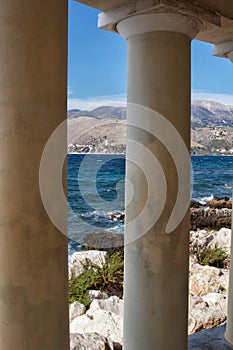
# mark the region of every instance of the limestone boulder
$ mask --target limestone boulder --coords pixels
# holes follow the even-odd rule
[[[191,252],[195,253],[196,252],[202,250],[206,248],[214,249],[215,248],[221,248],[225,250],[227,254],[230,254],[231,242],[231,229],[226,228],[222,228],[218,231],[209,231],[205,230],[193,231],[190,232],[190,248]]]
[[[112,340],[117,343],[122,344],[123,340],[123,300],[115,296],[113,296],[107,299],[95,299],[91,302],[89,310],[83,315],[77,317],[71,321],[70,326],[70,332],[73,333],[80,334],[93,333],[93,332]]]
[[[110,339],[100,335],[98,333],[94,333],[78,334],[71,333],[70,338],[70,350],[120,350],[123,348],[122,347],[119,343],[115,343]]]
[[[222,228],[218,231],[217,231],[212,242],[210,242],[210,248],[223,248],[229,254],[230,254],[231,242],[231,229],[226,228]]]
[[[80,316],[75,318],[70,324],[70,332],[73,333],[83,334],[88,333],[96,333],[109,339],[109,338],[118,343],[122,344],[123,340],[123,320],[121,316],[109,311],[106,311],[102,309],[98,309],[93,311],[92,310],[88,310],[85,315]]]
[[[104,251],[92,250],[87,250],[89,251],[76,252],[72,254],[71,261],[71,265],[69,269],[69,273],[70,277],[77,277],[82,274],[82,273],[84,269],[84,265],[86,265],[90,263],[93,263],[101,267],[105,264],[106,258],[106,254],[108,254]]]
[[[222,324],[226,321],[226,317],[227,303],[226,296],[222,295],[218,293],[210,293],[202,297],[199,297],[195,295],[190,294],[189,308],[188,331],[189,334],[197,332],[201,330],[212,328]]]
[[[203,301],[207,304],[208,307],[212,307],[225,313],[226,315],[227,313],[227,295],[220,293],[209,293],[209,294],[202,296]]]
[[[123,300],[119,298],[116,296],[111,296],[110,298],[101,300],[96,300],[98,299],[93,300],[90,306],[90,312],[93,312],[99,309],[102,310],[119,315],[119,316],[123,317]]]
[[[95,249],[107,251],[109,255],[111,255],[118,250],[122,250],[124,245],[124,236],[125,235],[107,231],[101,231],[97,232],[91,233],[85,235],[83,241],[82,246],[86,249]]]
[[[93,301],[95,299],[107,299],[109,298],[108,294],[99,290],[88,290],[88,295],[91,301]]]
[[[70,322],[77,317],[82,315],[85,314],[86,310],[86,307],[82,304],[76,301],[76,302],[73,303],[69,305],[69,316]]]
[[[207,266],[203,266],[193,261],[190,264],[189,287],[191,293],[198,296],[202,296],[211,293],[217,293],[224,292],[224,294],[227,294],[228,288],[229,274],[229,270],[224,269],[220,269],[213,267]]]

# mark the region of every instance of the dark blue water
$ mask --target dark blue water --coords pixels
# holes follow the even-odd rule
[[[70,154],[68,157],[68,200],[69,206],[68,227],[70,242],[70,251],[77,248],[77,241],[79,244],[86,233],[107,230],[115,232],[123,233],[124,229],[123,223],[110,220],[110,215],[115,212],[124,210],[124,189],[125,167],[125,157],[121,155],[84,155]],[[227,196],[232,198],[233,170],[233,156],[192,156],[191,197],[197,201],[204,202],[214,196],[223,197]]]
[[[68,155],[68,201],[69,205],[68,220],[68,230],[70,241],[70,250],[77,250],[77,242],[82,242],[82,238],[86,233],[95,232],[102,230],[108,230],[112,232],[121,233],[125,230],[123,222],[115,222],[110,219],[111,214],[124,210],[124,189],[125,167],[125,160],[124,156],[118,155],[75,155]]]
[[[191,158],[193,171],[192,178],[191,177],[192,190],[191,194],[193,198],[201,202],[205,202],[207,198],[215,196],[220,197],[232,197],[233,185],[233,156],[192,156]]]

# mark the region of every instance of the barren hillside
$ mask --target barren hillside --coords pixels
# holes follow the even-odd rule
[[[105,106],[89,111],[72,110],[68,112],[68,152],[89,153],[124,153],[125,149],[126,129],[125,125],[126,119],[126,107],[112,107]],[[192,101],[191,120],[192,128],[191,139],[192,137],[191,148],[193,154],[233,154],[233,106],[226,106],[219,103],[207,101]]]

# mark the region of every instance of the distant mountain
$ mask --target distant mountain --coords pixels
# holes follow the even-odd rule
[[[103,107],[99,107],[91,111],[92,116],[94,117],[98,117],[112,119],[116,119],[121,120],[126,119],[126,114],[127,108],[125,107],[117,107],[105,106],[101,106]]]
[[[82,110],[78,109],[72,109],[67,112],[67,117],[70,118],[76,118],[76,115]]]
[[[193,100],[191,107],[191,120],[192,128],[216,127],[220,126],[225,127],[233,127],[233,106],[224,105],[220,103],[209,101],[205,101]],[[101,106],[90,111],[84,110],[74,109],[68,111],[68,118],[72,119],[77,118],[81,116],[85,116],[92,117],[98,119],[107,119],[122,120],[126,119],[126,107]]]
[[[81,111],[80,109],[73,109],[69,110],[69,113],[77,113]]]
[[[102,106],[90,111],[72,110],[68,111],[68,152],[103,153],[124,153],[126,140],[126,107],[122,107]],[[191,148],[192,154],[205,155],[233,154],[233,106],[228,106],[214,102],[193,100],[191,108],[191,124],[192,128],[191,133]]]
[[[90,111],[84,110],[69,110],[68,113],[68,118],[77,118],[83,116],[87,116],[99,119],[107,118],[108,119],[115,119],[122,120],[126,119],[126,107],[121,107],[105,106],[101,106]]]
[[[193,100],[191,107],[191,118],[192,128],[201,127],[216,127],[220,126],[225,127],[233,127],[233,106],[224,105],[220,103],[209,101],[205,101]]]
[[[86,110],[74,109],[72,109],[67,112],[67,117],[70,119],[78,118],[80,116],[91,116],[91,112]]]

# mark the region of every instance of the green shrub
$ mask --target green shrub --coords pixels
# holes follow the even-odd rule
[[[116,290],[122,294],[123,290],[123,284],[124,262],[123,252],[120,251],[115,253],[110,257],[107,255],[105,264],[101,267],[89,261],[88,264],[84,265],[84,271],[80,276],[76,277],[72,277],[69,281],[69,300],[71,304],[75,301],[78,301],[83,304],[87,307],[89,307],[91,301],[88,295],[88,290],[93,289],[105,291],[110,295],[113,288],[116,295]]]
[[[212,266],[219,268],[223,268],[225,264],[225,260],[229,257],[228,256],[223,248],[212,248],[214,249],[209,248],[204,248],[206,249],[201,250],[196,253],[197,259],[199,264],[203,265],[207,265]]]

